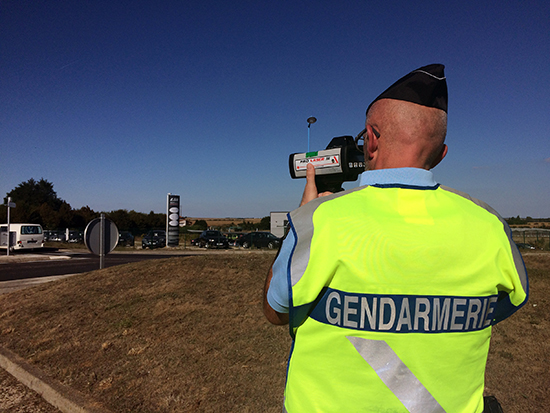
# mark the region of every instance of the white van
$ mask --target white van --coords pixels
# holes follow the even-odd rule
[[[42,227],[38,224],[27,224],[15,223],[10,225],[10,250],[14,251],[28,249],[44,248],[44,236]],[[8,244],[7,224],[2,224],[0,227],[0,248],[6,249]]]

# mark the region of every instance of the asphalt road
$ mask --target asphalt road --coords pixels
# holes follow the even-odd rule
[[[84,250],[82,252],[46,250],[39,253],[34,253],[26,257],[22,256],[18,256],[19,260],[0,261],[0,282],[7,281],[46,277],[81,273],[99,269],[99,257]],[[153,259],[168,258],[177,255],[194,255],[193,252],[183,253],[180,252],[176,254],[150,253],[112,253],[105,256],[104,263],[105,268],[128,263]]]

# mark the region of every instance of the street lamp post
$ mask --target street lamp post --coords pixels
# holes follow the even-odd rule
[[[11,201],[11,197],[8,197],[6,207],[7,205],[7,254],[9,257],[10,251],[10,246],[11,248],[10,241],[10,208],[15,208],[16,204],[15,203]]]
[[[318,120],[314,117],[310,117],[307,119],[308,127],[308,147],[307,152],[310,152],[310,128],[311,124],[315,123]]]

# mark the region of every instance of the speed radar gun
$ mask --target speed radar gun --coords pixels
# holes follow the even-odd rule
[[[306,178],[306,170],[309,163],[313,164],[315,168],[315,181],[319,193],[327,191],[334,192],[343,191],[342,184],[347,181],[355,181],[364,170],[365,165],[363,151],[362,153],[363,146],[355,144],[362,134],[362,133],[354,139],[352,136],[345,136],[335,137],[331,140],[326,149],[314,152],[298,153],[291,154],[289,158],[289,164],[290,174],[293,179],[302,178]]]

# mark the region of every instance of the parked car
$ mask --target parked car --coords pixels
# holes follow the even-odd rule
[[[84,233],[81,231],[71,230],[69,233],[69,238],[67,241],[67,242],[72,243],[83,243],[84,237]]]
[[[220,231],[216,230],[205,230],[200,234],[198,243],[199,247],[210,248],[229,248],[229,244],[228,240]]]
[[[535,247],[529,244],[525,243],[516,243],[516,244],[518,248],[527,249],[533,250],[536,249]]]
[[[142,240],[142,248],[144,249],[148,248],[152,249],[157,248],[161,248],[166,246],[166,230],[151,230],[146,234]]]
[[[11,223],[8,233],[7,223],[0,226],[0,248],[6,249],[9,247],[10,251],[26,249],[34,250],[36,248],[44,248],[44,236],[42,227],[38,224],[26,223],[27,224],[17,223]]]
[[[135,240],[133,235],[128,231],[120,231],[119,234],[119,238],[118,245],[121,246],[132,247],[134,246],[134,242]]]
[[[281,239],[269,232],[251,232],[243,235],[236,240],[236,245],[246,248],[253,246],[257,248],[263,248],[274,249],[279,247],[281,243]]]
[[[57,231],[49,230],[45,236],[45,241],[54,242],[65,242],[66,240],[65,233],[61,231]]]
[[[54,232],[55,231],[49,230],[45,230],[43,231],[44,235],[44,241],[46,242],[50,241],[52,236]]]

